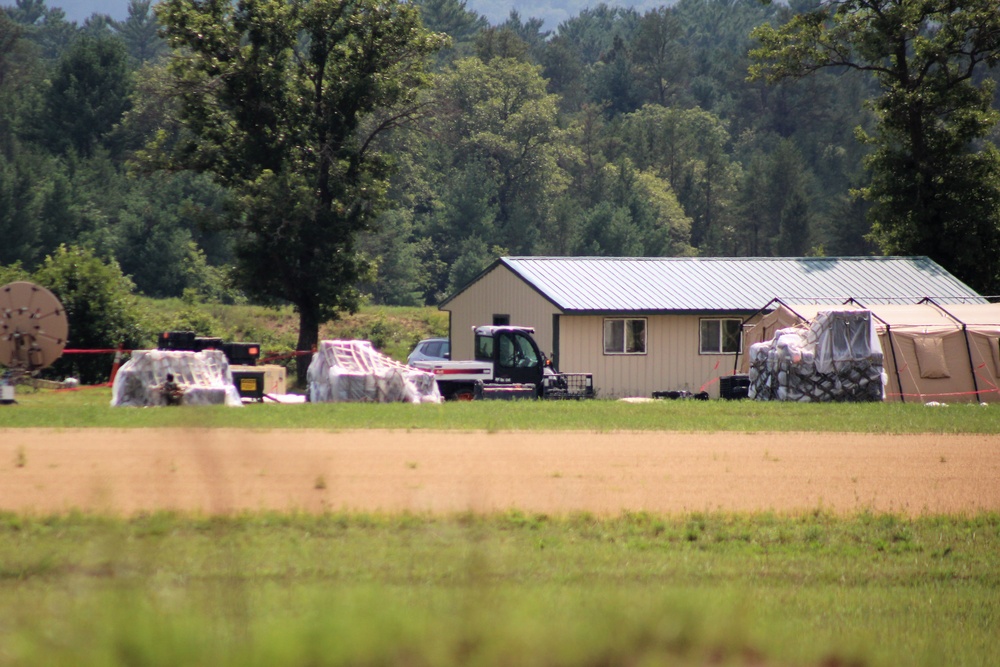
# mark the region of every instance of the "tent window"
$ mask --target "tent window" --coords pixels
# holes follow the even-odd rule
[[[943,337],[918,337],[914,339],[914,344],[921,378],[932,379],[947,378],[951,377],[946,360]]]

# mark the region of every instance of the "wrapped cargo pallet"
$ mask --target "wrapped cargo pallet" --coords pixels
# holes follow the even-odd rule
[[[308,370],[309,401],[314,402],[381,402],[440,403],[442,399],[433,374],[399,363],[373,349],[369,341],[351,340],[329,340],[321,342]]]
[[[163,389],[170,375],[180,392],[180,403],[184,405],[199,405],[222,404],[232,406],[242,406],[241,398],[233,382],[227,358],[221,350],[205,350],[200,352],[157,350],[137,350],[132,353],[132,358],[120,368],[114,380],[111,405],[119,407],[146,407],[167,405],[168,398]]]
[[[779,329],[771,340],[753,344],[750,348],[749,386],[748,397],[758,400],[813,402],[856,402],[881,401],[884,396],[885,375],[883,371],[883,355],[872,321],[871,312],[866,310],[845,309],[820,311],[808,326],[798,326]]]

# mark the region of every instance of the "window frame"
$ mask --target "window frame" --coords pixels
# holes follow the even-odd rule
[[[644,356],[648,354],[648,318],[644,317],[604,317],[602,325],[602,347],[604,356]],[[642,322],[642,351],[628,351],[628,338],[626,334],[628,327],[627,322]],[[619,351],[609,351],[608,344],[607,328],[609,322],[621,322],[622,349]]]
[[[742,350],[742,337],[743,333],[742,329],[743,319],[738,317],[708,317],[699,319],[699,330],[698,334],[699,350],[699,355],[727,355],[740,354]],[[706,350],[704,346],[704,326],[710,322],[715,322],[719,323],[719,333],[717,342],[718,348]],[[735,343],[735,349],[729,350],[725,350],[725,322],[730,321],[738,323],[739,329]]]

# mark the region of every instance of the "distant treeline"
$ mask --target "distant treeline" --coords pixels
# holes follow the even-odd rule
[[[864,161],[869,148],[856,138],[856,128],[871,128],[876,118],[865,102],[876,94],[875,82],[859,74],[829,69],[806,78],[775,84],[747,80],[752,29],[763,24],[782,25],[796,13],[790,6],[753,0],[681,0],[671,6],[616,7],[569,2],[532,6],[531,15],[512,13],[499,20],[458,0],[417,0],[426,27],[451,36],[451,45],[435,57],[433,82],[418,120],[388,137],[395,169],[388,195],[392,205],[356,243],[370,268],[359,287],[373,303],[400,305],[434,304],[470,279],[498,255],[717,256],[865,255],[880,252],[871,239],[865,203],[854,193],[870,184]],[[143,294],[233,302],[243,297],[230,277],[234,242],[226,217],[233,215],[229,191],[201,173],[157,171],[152,148],[178,131],[165,66],[167,53],[149,0],[131,0],[128,18],[119,22],[96,14],[79,26],[41,0],[21,0],[0,12],[0,266],[16,264],[32,272],[61,245],[86,247],[98,257],[116,261]]]

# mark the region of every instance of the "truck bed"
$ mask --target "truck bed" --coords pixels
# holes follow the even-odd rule
[[[493,380],[493,368],[492,363],[479,361],[418,361],[411,364],[416,368],[433,373],[438,380],[445,381],[467,381],[472,382]]]

